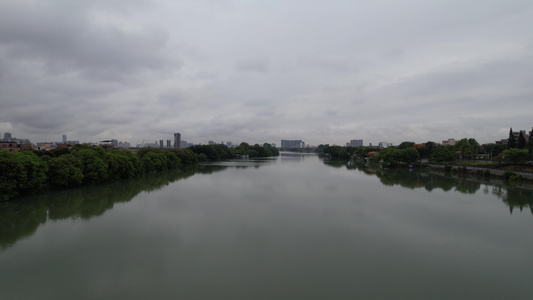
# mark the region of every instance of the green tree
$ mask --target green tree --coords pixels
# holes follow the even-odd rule
[[[402,161],[406,163],[408,163],[415,162],[419,160],[420,156],[419,152],[414,148],[407,148],[402,150]]]
[[[273,147],[269,144],[264,142],[263,147],[266,151],[267,152],[267,156],[279,156],[279,150],[277,148]]]
[[[81,185],[84,176],[82,172],[82,163],[80,159],[71,154],[65,154],[58,157],[53,158],[48,161],[48,182],[53,185],[60,186],[64,186],[64,187]]]
[[[522,163],[529,160],[531,157],[531,155],[527,149],[518,149],[514,148],[512,149],[504,150],[503,155],[506,161],[514,162],[515,164],[519,163]]]
[[[327,146],[324,150],[324,154],[328,154],[333,158],[342,158],[344,159],[349,158],[349,155],[343,147],[336,145],[328,147]]]
[[[34,190],[42,186],[46,182],[47,178],[46,173],[48,168],[47,164],[31,151],[18,151],[13,153],[19,164],[23,166],[23,171],[20,176],[18,185],[19,189],[29,191]]]
[[[142,159],[144,167],[146,171],[147,172],[160,171],[167,170],[168,168],[168,160],[166,156],[162,153],[154,152],[149,152],[145,155],[144,155]]]
[[[434,152],[433,157],[435,161],[443,163],[455,161],[455,152],[453,147],[451,146],[436,146]]]
[[[525,133],[521,131],[519,134],[518,140],[517,143],[517,148],[522,149],[524,149],[526,146],[526,140],[524,135]]]
[[[480,145],[477,141],[477,140],[473,138],[469,138],[468,141],[470,148],[474,155],[476,155],[480,153],[481,152],[482,148]]]
[[[461,155],[466,159],[474,159],[481,150],[481,147],[477,141],[473,138],[464,138],[460,140],[459,140],[454,147],[456,151],[460,151]]]
[[[177,156],[175,152],[169,151],[165,151],[164,154],[167,160],[167,169],[174,169],[179,167],[183,165],[182,164],[180,158]]]
[[[47,178],[46,173],[49,166],[33,152],[28,150],[22,151],[11,152],[0,150],[0,201],[8,200],[18,195],[23,192],[31,192],[41,187],[46,182]]]
[[[415,143],[410,141],[405,141],[401,143],[398,147],[398,149],[404,149],[413,148]]]
[[[6,201],[18,195],[19,193],[19,183],[23,178],[24,168],[22,164],[16,158],[13,154],[15,152],[9,152],[4,150],[0,150],[0,201]]]
[[[381,150],[378,155],[373,159],[384,162],[383,163],[383,164],[392,166],[398,164],[403,158],[403,153],[402,149],[398,149],[390,147]]]
[[[517,142],[514,135],[512,128],[510,128],[510,130],[508,140],[508,148],[515,148],[517,143]]]
[[[233,156],[231,152],[227,147],[228,146],[220,145],[198,145],[194,146],[189,148],[189,149],[198,155],[203,154],[206,156],[208,160],[214,161],[222,159],[228,159],[233,157]]]
[[[194,165],[198,163],[198,156],[194,152],[189,149],[172,149],[171,151],[175,153],[180,160],[184,165]]]
[[[423,148],[421,149],[417,149],[419,152],[421,157],[426,158],[431,158],[433,153],[433,149],[434,149],[436,145],[434,142],[429,141],[425,143]]]
[[[65,154],[69,154],[71,153],[69,149],[70,148],[56,148],[49,151],[49,154],[54,157],[58,157]]]
[[[124,150],[115,149],[105,154],[105,160],[107,164],[108,174],[108,178],[111,180],[116,180],[134,177],[137,174],[136,167],[134,164],[134,156],[131,152]]]
[[[106,154],[105,150],[100,147],[92,147],[90,148],[73,151],[73,155],[80,159],[82,166],[83,179],[85,183],[94,182],[102,182],[108,180],[108,166],[106,162],[102,159]],[[98,150],[102,149],[102,151]]]
[[[508,148],[507,144],[498,144],[492,143],[490,144],[486,144],[483,146],[484,152],[491,155],[491,158],[495,158],[496,157],[500,154],[503,153],[504,150],[508,149]]]
[[[526,145],[526,149],[531,153],[533,154],[533,139],[530,139]]]
[[[324,153],[324,151],[328,146],[329,148],[329,144],[320,144],[315,151],[317,153]]]

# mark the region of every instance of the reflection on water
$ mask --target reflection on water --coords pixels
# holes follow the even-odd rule
[[[345,168],[351,170],[359,171],[372,176],[377,176],[384,185],[391,186],[398,185],[409,189],[423,188],[429,191],[436,189],[440,189],[444,191],[454,191],[466,194],[475,194],[484,186],[483,192],[488,193],[490,191],[504,202],[508,206],[511,214],[515,208],[520,210],[529,209],[533,215],[533,188],[512,185],[499,181],[498,184],[496,180],[490,181],[480,176],[471,176],[453,177],[448,173],[441,171],[432,170],[422,171],[414,171],[403,168],[384,169],[380,167],[343,160],[331,160],[325,159],[323,164],[336,168]]]
[[[306,153],[294,152],[280,152],[280,158],[282,163],[291,162],[301,162],[310,157],[315,158],[317,158],[315,154]]]
[[[13,245],[17,240],[31,235],[35,232],[39,225],[43,224],[48,220],[58,220],[70,218],[86,220],[104,214],[107,210],[112,209],[115,203],[128,202],[141,192],[147,192],[157,190],[177,180],[189,177],[195,174],[196,168],[186,168],[178,170],[150,174],[134,179],[121,181],[109,184],[96,185],[57,191],[52,191],[10,202],[0,203],[0,247],[5,248]]]
[[[112,184],[51,192],[0,205],[0,299],[334,299],[528,299],[533,292],[530,284],[533,264],[529,258],[533,243],[529,233],[531,226],[531,190],[468,177],[455,178],[445,174],[394,169],[389,170],[339,161],[320,160],[316,155],[283,152],[280,157],[273,159],[227,161],[201,164],[194,169],[155,174]]]
[[[134,179],[99,185],[87,186],[65,190],[51,191],[34,196],[23,198],[18,201],[0,202],[0,248],[6,248],[11,246],[19,240],[34,234],[37,228],[48,220],[58,220],[70,218],[87,220],[93,217],[100,216],[113,207],[115,203],[128,202],[141,192],[148,192],[160,189],[175,181],[187,178],[195,174],[211,174],[222,171],[231,166],[237,168],[259,167],[264,164],[275,162],[271,159],[260,159],[256,160],[237,160],[218,163],[208,163],[193,167],[149,174]]]

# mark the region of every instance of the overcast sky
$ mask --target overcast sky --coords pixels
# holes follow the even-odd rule
[[[180,132],[184,140],[196,143],[219,142],[280,143],[280,139],[300,139],[309,144],[344,144],[352,139],[363,139],[364,144],[386,141],[397,145],[403,141],[425,142],[474,137],[482,144],[506,138],[510,127],[529,131],[533,126],[533,1],[503,0],[359,1],[287,0],[120,0],[1,0],[0,5],[0,134],[11,132],[14,137],[39,141],[59,141],[64,133],[71,140],[90,142],[113,138],[134,143],[173,139],[173,132]]]

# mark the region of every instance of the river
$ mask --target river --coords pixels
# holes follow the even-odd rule
[[[325,161],[316,155],[282,152],[280,157],[207,163],[192,169],[178,170],[110,184],[47,192],[6,203],[0,203],[0,299],[529,299],[533,293],[533,262],[527,258],[533,253],[533,189],[485,181],[481,178],[454,178],[444,174],[404,170],[381,170],[340,161]]]

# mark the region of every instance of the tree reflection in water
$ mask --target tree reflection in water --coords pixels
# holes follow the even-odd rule
[[[420,188],[424,188],[429,191],[436,189],[441,189],[444,191],[449,191],[453,190],[465,194],[475,194],[480,190],[482,185],[485,185],[484,192],[488,193],[491,186],[492,192],[508,206],[511,214],[516,207],[521,211],[528,208],[533,215],[533,188],[529,187],[512,185],[504,182],[497,183],[489,181],[480,176],[469,176],[462,174],[453,177],[451,174],[432,170],[422,171],[411,171],[405,168],[398,168],[390,169],[344,160],[325,160],[323,164],[337,168],[345,167],[350,170],[359,171],[371,176],[377,176],[384,185],[392,186],[397,185],[411,189]]]
[[[204,173],[210,173],[222,170],[214,167],[197,167],[178,169],[165,172],[153,173],[129,180],[118,181],[113,183],[75,188],[66,190],[52,191],[7,202],[0,203],[0,248],[4,249],[14,245],[18,240],[33,235],[39,226],[49,220],[58,220],[70,218],[87,220],[96,216],[100,216],[113,207],[115,203],[130,202],[138,193],[157,190],[175,181],[189,177],[197,172]]]

